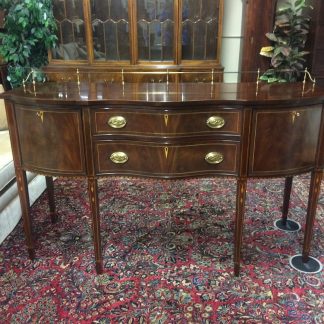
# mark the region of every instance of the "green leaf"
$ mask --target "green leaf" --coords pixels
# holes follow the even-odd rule
[[[308,51],[302,51],[298,53],[300,57],[301,56],[304,56],[310,54],[310,52]]]
[[[279,46],[275,48],[274,51],[274,55],[272,56],[276,56],[280,54],[281,52],[281,48],[283,47]]]
[[[273,33],[266,33],[266,37],[270,40],[276,42],[278,41],[276,35]]]
[[[291,10],[291,4],[290,2],[286,2],[282,4],[281,4],[278,10],[279,13],[289,10]]]
[[[264,75],[262,75],[259,79],[263,81],[268,81],[268,76]]]
[[[295,5],[295,7],[297,7],[301,5],[305,5],[305,0],[296,0]]]
[[[283,55],[287,57],[289,56],[291,52],[291,48],[287,47],[280,47],[280,51]]]
[[[268,83],[273,83],[279,80],[275,77],[271,77],[273,78],[268,78],[267,82],[268,80]]]
[[[306,61],[304,57],[308,53],[304,50],[310,26],[310,18],[304,11],[305,8],[312,8],[306,2],[305,0],[291,0],[279,5],[280,6],[275,18],[273,32],[265,35],[272,43],[273,48],[270,63],[271,68],[264,73],[263,78],[270,82],[292,82],[298,80],[304,68],[304,65]],[[262,50],[260,54],[264,55]]]
[[[0,33],[1,42],[0,53],[4,60],[12,66],[10,78],[11,78],[11,84],[15,86],[19,84],[25,74],[27,66],[29,68],[34,64],[41,66],[47,63],[48,59],[47,50],[54,46],[57,39],[56,32],[57,28],[52,9],[52,0],[0,0],[0,8],[7,4],[7,14],[5,18],[5,23],[6,33]]]
[[[288,15],[286,14],[282,14],[278,16],[277,16],[275,20],[275,24],[279,26],[279,25],[283,25],[288,24],[290,23],[290,19]]]

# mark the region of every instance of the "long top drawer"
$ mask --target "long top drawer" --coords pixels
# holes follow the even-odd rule
[[[92,112],[93,125],[94,125],[93,134],[119,134],[159,136],[161,135],[178,136],[195,135],[213,133],[223,133],[234,135],[239,135],[241,131],[241,112],[237,110],[231,109],[227,111],[217,109],[213,110],[194,112],[149,112],[140,112],[136,110],[110,109],[99,109]]]

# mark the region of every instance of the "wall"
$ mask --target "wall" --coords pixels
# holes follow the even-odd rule
[[[242,22],[243,0],[224,0],[223,30],[221,58],[221,62],[224,68],[224,82],[237,82],[239,77],[238,71],[240,70],[240,59],[242,36]]]

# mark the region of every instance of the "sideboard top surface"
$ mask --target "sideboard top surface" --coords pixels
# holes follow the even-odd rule
[[[197,102],[209,104],[213,103],[218,104],[253,105],[264,104],[262,105],[285,104],[315,104],[324,102],[324,88],[310,83],[288,83],[284,84],[246,83],[137,83],[125,83],[85,82],[83,81],[79,83],[75,82],[47,82],[34,85],[30,84],[7,92],[1,96],[15,102],[19,101],[51,104],[60,102],[65,105],[76,104],[83,106],[98,104],[134,104],[137,102],[143,105],[164,106],[167,102],[169,106],[175,105],[188,104]]]

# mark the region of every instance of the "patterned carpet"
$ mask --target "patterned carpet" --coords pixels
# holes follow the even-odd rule
[[[104,274],[97,276],[94,269],[93,252],[90,231],[89,208],[85,181],[60,179],[55,182],[55,192],[59,222],[53,227],[48,216],[46,195],[42,196],[32,208],[36,237],[37,259],[32,263],[27,256],[21,222],[10,237],[0,246],[0,323],[324,323],[324,309],[323,272],[313,275],[298,273],[289,266],[289,256],[300,252],[304,233],[285,233],[272,227],[275,219],[279,218],[284,179],[249,181],[247,197],[241,272],[240,278],[233,277],[233,222],[235,211],[235,193],[236,185],[234,179],[195,179],[183,181],[167,181],[111,178],[99,181],[102,223],[102,235],[104,254]],[[309,179],[305,177],[295,177],[292,191],[290,217],[304,225]],[[315,226],[311,255],[323,261],[324,231],[324,188],[322,188]]]

